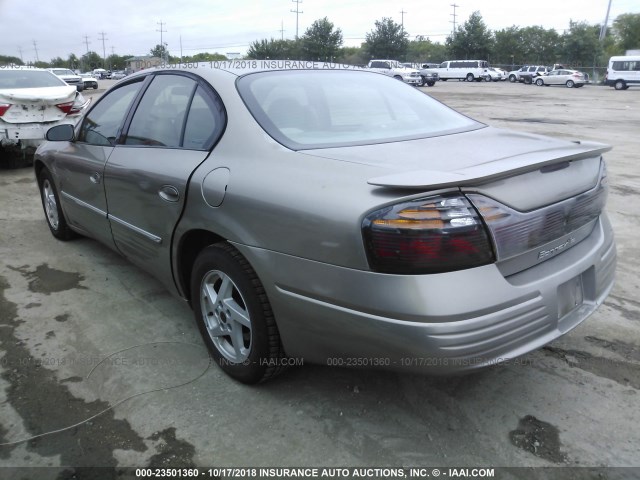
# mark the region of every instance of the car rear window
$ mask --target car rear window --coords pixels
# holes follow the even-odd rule
[[[273,71],[248,74],[239,79],[237,85],[242,98],[257,121],[275,140],[293,150],[373,144],[437,136],[480,128],[485,126],[458,113],[411,86],[381,74],[358,71],[345,71],[302,70],[298,71]]]
[[[6,70],[0,69],[0,89],[11,89],[34,88],[68,86],[65,82],[48,71],[28,70]]]

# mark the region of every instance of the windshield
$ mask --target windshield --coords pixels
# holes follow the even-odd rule
[[[260,125],[278,142],[294,150],[371,144],[423,138],[470,130],[485,126],[454,111],[413,87],[384,75],[359,71],[344,71],[305,70],[301,71],[271,71],[245,75],[238,80],[238,90],[249,109]]]
[[[14,89],[33,88],[50,87],[67,86],[66,83],[48,71],[36,70],[6,70],[0,69],[0,89]]]
[[[52,70],[54,74],[59,75],[75,75],[75,73],[70,70],[66,69],[56,69]]]

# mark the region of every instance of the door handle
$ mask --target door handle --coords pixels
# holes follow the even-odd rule
[[[171,185],[164,185],[159,189],[158,193],[160,197],[164,200],[168,202],[178,202],[180,198],[180,194],[177,188]]]
[[[97,172],[93,172],[89,177],[90,181],[95,184],[100,184],[101,180],[101,175]]]

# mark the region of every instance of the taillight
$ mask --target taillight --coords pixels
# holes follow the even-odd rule
[[[0,117],[2,117],[12,105],[13,104],[0,104]]]
[[[74,102],[65,102],[67,103],[56,104],[56,108],[57,107],[66,114],[70,114],[73,108]]]
[[[496,260],[488,235],[476,211],[466,198],[459,195],[439,195],[390,206],[373,212],[365,217],[363,224],[363,231],[369,262],[372,269],[382,273],[405,274],[425,274],[452,271],[475,267],[491,263]]]

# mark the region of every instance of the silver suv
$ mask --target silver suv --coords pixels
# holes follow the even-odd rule
[[[524,65],[518,70],[510,71],[508,77],[510,82],[521,82],[525,81],[530,80],[535,77],[547,74],[551,69],[550,67],[541,65]]]

